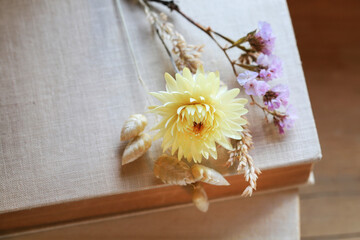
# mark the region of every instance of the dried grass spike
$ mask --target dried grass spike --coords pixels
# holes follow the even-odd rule
[[[249,186],[244,189],[242,196],[245,197],[250,197],[256,188],[258,176],[261,172],[259,168],[254,165],[254,161],[248,151],[253,147],[253,143],[251,134],[248,125],[244,125],[243,128],[244,129],[241,133],[242,139],[236,142],[236,146],[234,150],[230,151],[230,156],[228,160],[226,165],[229,167],[233,165],[235,161],[239,163],[237,169],[238,173],[243,173],[246,181],[249,183]]]
[[[253,193],[253,189],[250,185],[246,187],[241,195],[243,197],[251,197]]]
[[[183,162],[178,160],[177,158],[166,155],[163,155],[158,158],[155,163],[154,168],[154,174],[157,178],[161,179],[164,183],[176,185],[185,185],[190,184],[195,182],[190,168],[187,164]]]
[[[133,114],[135,115],[131,115],[127,121],[125,122],[121,131],[121,141],[129,140],[135,137],[141,133],[145,128],[147,124],[147,120],[145,116],[141,114]]]
[[[194,204],[197,208],[199,210],[202,212],[207,212],[207,211],[209,207],[209,203],[207,195],[203,187],[199,184],[197,184],[194,189],[192,199]]]
[[[140,157],[150,148],[152,143],[151,136],[145,133],[140,133],[140,135],[139,135],[130,142],[129,142],[124,151],[122,158],[122,165],[132,162]]]
[[[209,184],[216,185],[230,185],[226,179],[218,172],[208,167],[203,166],[203,165],[196,164],[192,166],[191,170],[194,177],[196,181],[201,181]]]

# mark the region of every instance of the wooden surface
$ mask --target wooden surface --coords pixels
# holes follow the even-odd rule
[[[311,1],[302,1],[290,0],[288,3],[303,65],[323,153],[323,160],[315,166],[316,185],[301,190],[301,232],[304,240],[321,239],[360,239],[360,104],[360,79],[359,75],[360,65],[360,31],[358,30],[360,21],[360,1],[355,0],[349,1],[338,0],[334,1],[323,0]]]
[[[64,228],[53,229],[28,235],[14,237],[13,240],[72,239],[84,239],[88,240],[97,239],[210,239],[274,240],[294,240],[299,239],[299,202],[297,190],[290,190],[281,192],[261,195],[252,198],[242,199],[238,198],[215,202],[211,203],[209,210],[206,214],[199,212],[193,205],[137,216],[129,216],[125,218],[115,218],[93,223],[89,223],[82,225],[69,226]]]

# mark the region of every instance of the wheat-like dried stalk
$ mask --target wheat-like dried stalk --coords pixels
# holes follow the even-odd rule
[[[261,173],[260,169],[255,166],[252,158],[250,154],[249,155],[249,151],[253,146],[252,137],[249,130],[248,125],[243,126],[244,130],[242,132],[242,139],[237,141],[235,149],[232,151],[230,151],[230,155],[229,159],[226,163],[228,167],[232,166],[237,160],[238,162],[237,172],[244,172],[245,181],[249,182],[249,186],[243,191],[242,196],[246,197],[251,196],[254,190],[256,190],[256,184],[258,177]]]
[[[200,65],[202,65],[202,61],[200,60],[201,54],[203,47],[203,45],[195,45],[187,44],[187,43],[184,38],[180,33],[176,32],[175,31],[175,36],[171,39],[172,41],[173,47],[172,52],[178,56],[176,60],[176,64],[179,69],[183,69],[184,67],[188,67],[192,73],[196,73],[197,70]]]
[[[203,64],[200,58],[203,49],[203,45],[192,45],[187,43],[183,35],[178,32],[174,29],[174,25],[167,21],[167,15],[163,13],[160,13],[160,16],[155,12],[150,9],[150,7],[141,0],[139,2],[143,5],[147,18],[152,25],[156,26],[160,34],[162,39],[167,40],[171,43],[172,47],[172,52],[176,57],[175,61],[177,68],[181,70],[185,67],[188,67],[192,73],[196,73],[198,67]]]

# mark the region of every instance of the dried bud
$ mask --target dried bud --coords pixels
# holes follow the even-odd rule
[[[199,210],[202,212],[207,212],[207,211],[209,207],[209,203],[207,195],[203,187],[199,184],[197,184],[194,189],[193,194],[193,199],[192,197],[193,202],[197,208]]]
[[[135,137],[141,133],[145,128],[147,124],[147,120],[145,116],[141,114],[133,114],[135,115],[131,115],[128,120],[124,123],[121,133],[121,141],[128,140],[129,140]]]
[[[226,179],[218,172],[213,169],[204,166],[199,164],[196,164],[192,166],[191,170],[194,177],[197,181],[201,181],[209,184],[216,185],[230,185]]]
[[[151,147],[152,141],[150,135],[149,135],[145,133],[140,133],[140,135],[135,138],[130,142],[129,142],[124,151],[122,158],[122,165],[129,163],[134,161],[140,157]]]
[[[173,157],[165,155],[159,157],[155,163],[154,168],[154,174],[157,178],[161,179],[164,183],[176,185],[185,185],[190,184],[195,182],[193,175],[191,173],[190,167],[185,163],[181,161],[174,157]]]

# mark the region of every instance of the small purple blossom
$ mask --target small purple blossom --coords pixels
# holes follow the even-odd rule
[[[244,86],[245,85],[247,81],[251,80],[256,79],[256,78],[258,75],[258,73],[256,72],[246,70],[245,72],[239,74],[237,78],[238,83],[242,86]]]
[[[283,106],[287,106],[288,105],[289,97],[290,94],[289,89],[286,85],[281,84],[277,84],[279,85],[274,86],[271,90],[276,93],[278,94],[277,98],[281,103]]]
[[[274,125],[278,127],[279,131],[280,134],[284,134],[285,130],[285,129],[289,129],[293,127],[294,124],[296,119],[298,118],[295,108],[291,105],[289,105],[284,116],[278,117],[274,117]]]
[[[260,66],[267,67],[269,66],[271,62],[270,61],[270,56],[273,56],[271,55],[266,55],[261,53],[257,58],[257,64]]]
[[[272,111],[279,108],[282,105],[286,107],[288,104],[289,96],[289,94],[290,96],[288,87],[282,84],[280,84],[275,86],[269,91],[267,91],[263,98],[263,99],[264,104],[268,107],[268,109]]]
[[[266,82],[277,78],[281,76],[282,74],[282,62],[278,57],[274,55],[270,55],[260,54],[257,59],[257,63],[261,69],[259,73],[259,77],[266,81]]]
[[[267,96],[269,96],[269,92],[267,92],[264,97],[264,103],[268,108],[270,111],[274,111],[276,109],[280,108],[281,104],[281,103],[277,97],[274,97],[269,100],[265,100],[266,98],[270,98]]]
[[[244,85],[245,90],[246,94],[251,95],[258,96],[262,96],[268,91],[270,87],[267,83],[263,81],[259,81],[255,79],[250,79],[252,80],[248,80]]]
[[[269,23],[265,22],[259,22],[258,25],[259,30],[255,35],[255,36],[263,38],[264,40],[268,40],[272,38],[273,37],[271,25]]]
[[[249,42],[252,47],[257,51],[269,55],[271,54],[274,48],[275,42],[275,38],[273,34],[272,29],[270,24],[266,22],[259,22],[258,25],[258,30],[254,35],[253,37],[249,39]]]

